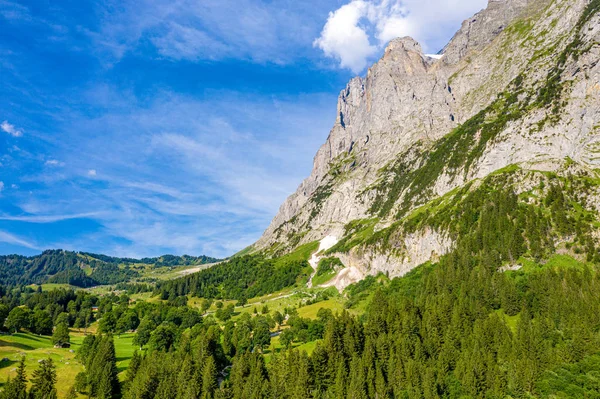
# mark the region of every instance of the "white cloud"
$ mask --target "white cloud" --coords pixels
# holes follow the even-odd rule
[[[0,124],[0,128],[5,132],[15,137],[21,137],[22,135],[22,131],[17,129],[15,126],[9,123],[5,120]]]
[[[62,130],[61,140],[48,152],[66,164],[59,174],[52,169],[54,180],[47,181],[44,174],[31,176],[38,179],[29,183],[38,185],[34,195],[28,195],[25,190],[13,193],[19,212],[0,214],[0,220],[27,223],[46,223],[86,215],[99,225],[98,230],[77,232],[77,237],[60,238],[63,241],[40,241],[44,247],[72,248],[121,255],[145,256],[166,253],[184,253],[228,256],[258,239],[283,201],[310,172],[314,154],[325,138],[335,116],[335,95],[318,94],[276,97],[220,91],[210,92],[210,99],[200,100],[170,92],[158,92],[152,102],[141,106],[123,94],[110,91],[99,93],[100,106],[106,105],[110,112],[94,118],[69,112],[69,126]],[[109,140],[112,151],[103,153],[94,151]],[[92,132],[106,132],[85,136],[79,134],[84,127]],[[91,168],[97,171],[97,177],[87,175]],[[137,131],[136,135],[122,135],[123,131]],[[66,197],[60,194],[66,190],[71,194]],[[99,183],[91,185],[90,178]],[[32,163],[40,167],[36,158]]]
[[[0,16],[8,20],[30,20],[31,18],[30,12],[28,8],[12,1],[2,0],[0,3]]]
[[[175,23],[171,23],[166,34],[150,39],[156,47],[159,53],[164,56],[175,60],[190,59],[203,59],[201,58],[212,59],[219,58],[230,52],[229,47],[215,39],[210,37],[207,33],[189,26],[185,26]]]
[[[0,242],[2,242],[17,245],[28,248],[33,249],[39,249],[39,247],[35,244],[24,239],[3,231],[0,231]]]
[[[364,1],[357,0],[343,6],[334,12],[330,13],[329,18],[321,34],[321,37],[315,40],[314,46],[321,48],[327,56],[339,59],[341,68],[350,68],[353,72],[358,73],[366,67],[368,59],[372,57],[377,51],[377,47],[370,44],[369,36],[363,27],[359,26],[359,22],[368,14],[368,9],[370,4]]]
[[[97,171],[94,169],[90,169],[91,170],[88,170],[87,174],[89,175],[87,176],[93,177],[97,176]]]
[[[53,159],[49,160],[48,159],[45,163],[46,166],[63,166],[65,165],[64,162],[61,162],[57,160]]]
[[[0,220],[7,221],[15,221],[33,223],[41,223],[39,224],[75,219],[80,219],[96,217],[101,213],[98,212],[87,212],[89,213],[73,214],[67,214],[45,215],[12,216],[6,215],[0,215]]]
[[[0,181],[0,192],[1,192],[3,191],[5,186],[4,183],[5,182]]]
[[[101,55],[111,55],[117,60],[141,44],[152,43],[160,56],[171,59],[196,61],[202,60],[241,59],[259,63],[269,62],[279,64],[284,64],[304,56],[310,51],[310,45],[320,27],[320,19],[330,6],[321,2],[310,4],[293,0],[279,0],[275,2],[248,0],[121,0],[118,10],[111,6],[105,13],[106,17],[101,22],[99,31],[86,31],[97,45]]]
[[[487,5],[488,0],[353,0],[335,11],[331,12],[319,38],[314,41],[314,46],[320,48],[326,56],[338,60],[341,67],[350,69],[355,73],[360,73],[373,60],[373,56],[380,52],[389,41],[397,37],[410,36],[419,41],[426,52],[436,52],[443,47],[459,27],[462,21]]]

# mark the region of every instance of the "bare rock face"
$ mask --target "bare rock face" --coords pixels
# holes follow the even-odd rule
[[[449,44],[442,51],[444,58],[444,63],[448,65],[454,65],[471,52],[479,50],[491,43],[508,25],[524,11],[531,0],[490,0],[487,8],[464,22]]]
[[[468,122],[485,112],[487,118],[498,118],[494,106],[500,93],[516,93],[512,100],[522,113],[502,124],[492,140],[482,142],[483,150],[468,164],[444,168],[420,196],[432,200],[475,179],[480,179],[509,165],[517,164],[524,168],[553,168],[568,158],[587,168],[600,167],[600,35],[600,16],[596,13],[582,19],[590,0],[490,0],[488,8],[467,20],[444,50],[444,56],[438,60],[425,56],[417,42],[408,37],[391,40],[380,60],[368,70],[366,78],[353,78],[339,96],[335,123],[325,143],[315,155],[313,172],[282,205],[278,214],[255,246],[255,250],[270,250],[276,253],[289,251],[301,244],[321,239],[328,235],[343,237],[348,233],[348,223],[357,220],[376,220],[375,231],[393,223],[401,210],[406,214],[423,202],[407,202],[408,189],[416,184],[409,180],[410,173],[426,164],[430,153]],[[345,272],[347,279],[383,271],[393,276],[402,275],[419,264],[448,252],[452,247],[452,240],[442,231],[426,230],[398,237],[398,245],[404,249],[401,254],[366,248],[336,254],[352,271]],[[404,165],[394,172],[403,185],[400,191],[391,192],[394,212],[385,215],[377,214],[372,210],[377,197],[390,181],[385,172],[393,165]],[[542,97],[553,75],[561,85],[551,88],[555,99]],[[473,141],[481,143],[481,131],[473,131]],[[568,51],[574,42],[578,47],[577,55]]]

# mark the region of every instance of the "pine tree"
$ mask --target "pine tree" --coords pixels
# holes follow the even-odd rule
[[[131,382],[133,381],[140,367],[142,361],[142,357],[137,350],[135,350],[128,366],[126,374],[126,381],[130,383]]]
[[[87,371],[88,382],[90,386],[90,391],[91,395],[103,399],[108,399],[118,397],[120,393],[120,386],[118,378],[118,373],[116,365],[116,358],[114,344],[112,336],[102,336],[97,339],[99,345],[95,345],[95,350],[91,357]]]
[[[347,371],[346,366],[343,359],[339,359],[336,374],[334,389],[335,397],[338,398],[342,398],[346,397],[347,384],[348,380]]]
[[[27,378],[25,370],[25,357],[22,357],[16,371],[16,375],[13,379],[9,379],[6,384],[3,391],[0,394],[0,398],[5,399],[27,399]]]
[[[216,364],[213,357],[209,356],[204,363],[202,374],[202,399],[211,399],[214,397],[214,393],[217,387],[217,373]]]
[[[99,374],[99,380],[97,384],[96,392],[96,398],[101,399],[110,399],[114,398],[113,393],[113,385],[111,379],[112,375],[111,374],[111,365],[112,364],[108,363],[103,366],[100,376]]]
[[[38,369],[33,372],[32,385],[29,395],[30,399],[56,399],[57,395],[55,386],[56,382],[56,372],[55,367],[51,358],[42,360]]]

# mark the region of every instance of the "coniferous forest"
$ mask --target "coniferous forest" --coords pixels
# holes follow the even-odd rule
[[[411,231],[422,225],[443,226],[457,232],[455,249],[435,263],[424,264],[403,277],[390,280],[384,275],[368,278],[344,290],[345,309],[332,310],[326,306],[337,293],[322,289],[317,295],[281,309],[268,309],[277,302],[252,302],[252,298],[271,294],[287,287],[298,291],[306,282],[306,261],[293,254],[275,261],[256,255],[238,257],[198,273],[136,291],[137,284],[125,285],[121,294],[100,295],[82,290],[62,289],[44,290],[15,285],[2,287],[0,313],[7,333],[49,335],[58,346],[71,341],[75,332],[87,332],[75,352],[80,371],[73,377],[67,391],[68,397],[115,398],[492,398],[600,398],[600,276],[589,214],[574,205],[573,199],[586,189],[586,176],[550,177],[538,181],[538,189],[546,194],[535,204],[510,190],[518,171],[488,178],[475,188],[453,193],[436,213],[423,212],[405,221],[401,228]],[[3,398],[51,398],[56,396],[56,367],[50,357],[27,374],[21,361],[4,385]],[[132,335],[132,354],[124,367],[114,350],[124,333]],[[568,238],[571,255],[557,255],[556,243]],[[392,233],[385,231],[368,239],[385,243]],[[302,314],[307,307],[314,307],[315,314]],[[506,268],[519,262],[521,268]]]

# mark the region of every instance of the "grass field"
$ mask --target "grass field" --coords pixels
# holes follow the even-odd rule
[[[51,358],[56,365],[58,398],[66,397],[68,391],[73,384],[77,374],[83,370],[83,366],[75,359],[76,352],[84,339],[84,334],[76,331],[71,331],[71,349],[57,349],[53,347],[50,337],[33,335],[28,333],[22,333],[0,336],[0,359],[9,359],[0,362],[0,386],[4,385],[8,377],[14,377],[16,368],[22,356],[26,355],[26,371],[29,379],[37,367],[39,360]],[[124,378],[124,372],[136,348],[132,343],[134,334],[125,334],[114,338],[118,369],[120,378]]]
[[[264,350],[265,361],[267,364],[271,360],[271,356],[275,353],[279,353],[285,350],[279,341],[279,336],[271,338],[271,344],[268,349]],[[296,349],[307,352],[310,356],[314,350],[316,346],[318,341],[312,341],[307,343],[295,343],[291,346]]]
[[[45,291],[51,291],[57,289],[71,289],[75,290],[80,289],[79,287],[68,285],[70,284],[60,284],[48,283],[46,284],[41,284],[42,290]],[[35,289],[40,285],[34,284],[33,284],[28,287]]]
[[[332,270],[320,275],[315,275],[313,278],[312,283],[314,287],[319,286],[328,282],[334,277],[335,277],[338,272],[334,270]]]
[[[326,309],[330,309],[334,314],[340,312],[344,310],[344,302],[342,298],[337,297],[335,298],[331,298],[325,301],[318,302],[307,306],[302,307],[298,309],[298,313],[300,317],[312,319],[316,319],[318,311],[323,308]]]

